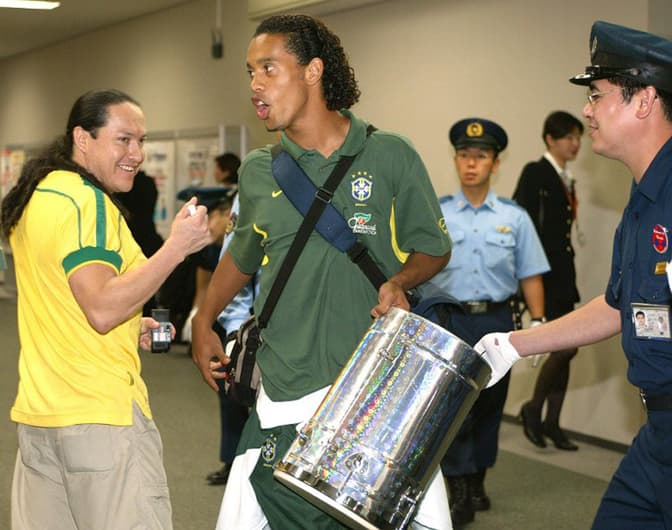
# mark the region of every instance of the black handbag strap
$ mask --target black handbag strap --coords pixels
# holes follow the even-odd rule
[[[284,289],[294,267],[317,222],[325,208],[330,202],[336,189],[356,157],[356,155],[340,157],[335,167],[322,187],[318,188],[311,205],[301,224],[282,264],[257,321],[259,329],[265,328],[276,305]]]

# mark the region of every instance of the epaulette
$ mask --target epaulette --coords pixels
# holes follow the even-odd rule
[[[498,196],[497,195],[497,199],[503,203],[509,205],[515,206],[520,208],[520,206],[514,199]]]
[[[444,196],[439,198],[439,203],[442,204],[453,200],[455,196],[451,195],[446,195]]]

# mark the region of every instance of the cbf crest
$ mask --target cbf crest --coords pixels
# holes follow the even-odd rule
[[[370,175],[365,171],[358,171],[357,173],[352,175],[353,180],[351,182],[351,194],[354,200],[358,202],[362,202],[367,201],[371,197],[373,189],[373,182]]]
[[[275,434],[269,434],[261,446],[261,456],[264,461],[268,464],[273,464],[275,460],[276,455],[277,437]]]

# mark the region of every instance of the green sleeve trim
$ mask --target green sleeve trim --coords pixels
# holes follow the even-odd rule
[[[117,253],[113,251],[98,247],[85,247],[71,253],[63,260],[62,265],[66,275],[76,268],[83,264],[91,262],[102,262],[110,264],[119,272],[121,267],[122,261],[121,256]]]
[[[84,185],[90,187],[94,194],[96,206],[96,247],[104,247],[106,240],[106,229],[105,206],[104,194],[100,189],[94,186],[87,180],[83,178]]]

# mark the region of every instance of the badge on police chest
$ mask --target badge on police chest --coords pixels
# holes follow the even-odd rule
[[[635,336],[639,338],[668,340],[671,338],[670,329],[670,307],[666,305],[662,305],[638,303],[631,304]]]

